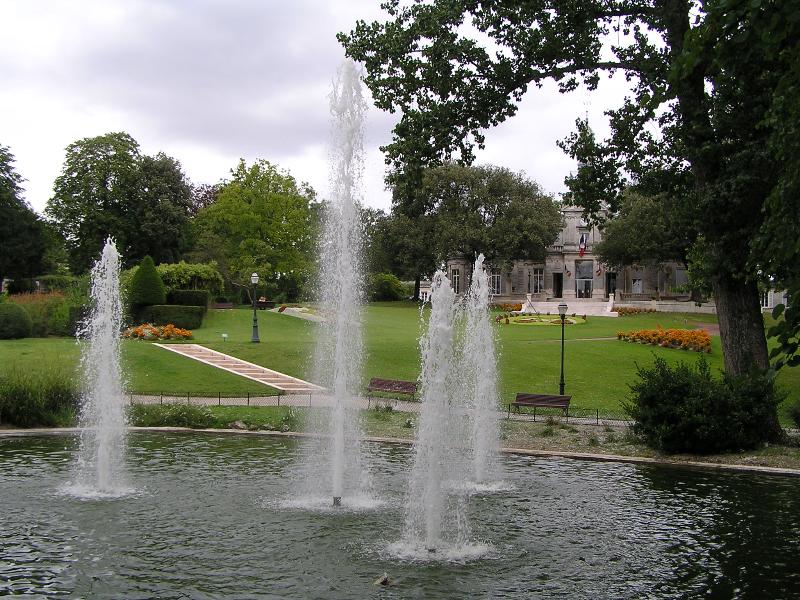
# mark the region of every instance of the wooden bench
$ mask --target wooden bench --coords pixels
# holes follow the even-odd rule
[[[368,407],[371,400],[370,392],[382,392],[396,394],[403,394],[410,395],[413,401],[416,395],[418,384],[413,381],[394,380],[386,379],[372,378],[367,388],[368,394]]]
[[[508,411],[508,419],[510,416],[512,407],[516,408],[518,414],[521,407],[530,407],[534,408],[534,421],[536,414],[536,408],[554,408],[561,409],[566,417],[568,414],[568,410],[571,396],[563,395],[531,394],[533,393],[517,393],[515,401],[509,404]]]

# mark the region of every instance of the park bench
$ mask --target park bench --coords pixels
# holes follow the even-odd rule
[[[561,409],[566,417],[568,414],[568,410],[571,396],[563,395],[531,394],[533,393],[517,393],[514,401],[508,405],[508,418],[510,418],[512,407],[516,409],[519,414],[521,407],[532,407],[534,410],[533,415],[535,420],[537,407],[542,408],[552,408]]]
[[[367,388],[368,394],[368,407],[371,400],[370,392],[381,392],[395,394],[403,394],[410,395],[412,400],[414,400],[417,392],[417,383],[413,381],[393,380],[388,379],[372,378]]]

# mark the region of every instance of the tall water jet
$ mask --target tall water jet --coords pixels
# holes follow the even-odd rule
[[[464,379],[464,396],[468,401],[470,410],[472,449],[472,477],[477,484],[484,484],[491,479],[496,480],[502,479],[498,473],[499,437],[497,371],[494,337],[489,309],[489,285],[488,274],[484,268],[484,255],[480,254],[475,262],[466,303],[466,321],[465,338],[460,371]]]
[[[418,430],[414,445],[414,459],[411,475],[405,537],[407,542],[413,545],[421,543],[427,551],[434,552],[442,547],[448,498],[444,483],[445,476],[453,459],[450,420],[450,393],[452,382],[455,306],[455,294],[446,275],[439,270],[434,276],[431,288],[431,307],[427,333],[419,340],[422,359],[421,388],[421,405]]]
[[[339,506],[345,496],[359,496],[366,484],[361,462],[359,411],[354,399],[359,395],[361,380],[362,346],[361,314],[364,295],[361,268],[362,229],[359,209],[363,168],[363,127],[366,108],[358,69],[352,61],[345,61],[340,68],[330,98],[330,108],[333,122],[330,177],[331,189],[330,199],[326,207],[324,230],[321,242],[321,260],[319,282],[319,303],[326,320],[320,329],[315,359],[315,380],[327,389],[331,397],[331,409],[325,441],[328,447],[308,459],[319,462],[321,456],[327,463],[327,473],[315,473],[315,487],[326,486],[335,506]]]
[[[99,259],[91,270],[91,311],[79,334],[86,340],[80,358],[85,387],[79,414],[79,424],[81,429],[78,461],[77,485],[81,493],[105,496],[125,493],[124,463],[127,427],[120,361],[121,330],[123,309],[120,291],[120,256],[112,239],[108,238]]]

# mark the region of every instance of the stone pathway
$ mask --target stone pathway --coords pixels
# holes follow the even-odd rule
[[[225,354],[196,344],[166,344],[156,343],[155,345],[162,348],[249,379],[268,385],[281,391],[286,394],[309,394],[324,390],[320,386]]]

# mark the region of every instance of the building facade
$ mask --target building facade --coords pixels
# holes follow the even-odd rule
[[[677,263],[666,263],[655,265],[633,265],[618,269],[605,266],[592,251],[601,238],[601,232],[583,219],[581,208],[565,206],[562,210],[565,225],[554,244],[547,248],[545,260],[541,262],[515,261],[509,271],[498,265],[490,265],[490,290],[496,303],[523,303],[529,296],[533,303],[566,301],[580,311],[576,305],[607,302],[611,299],[620,302],[659,299],[687,299],[689,294],[684,292],[688,280],[685,268]],[[463,257],[452,257],[447,262],[447,273],[456,292],[463,293],[468,288],[472,265],[470,260]]]

